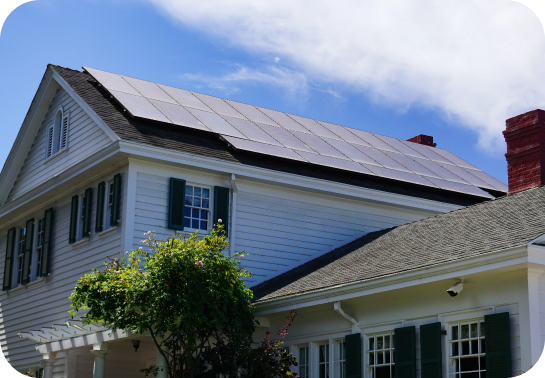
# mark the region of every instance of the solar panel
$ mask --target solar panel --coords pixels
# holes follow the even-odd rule
[[[370,164],[375,165],[379,165],[379,163],[368,156],[347,142],[333,139],[323,139],[327,141],[327,142],[340,151],[350,159],[360,163]]]
[[[353,161],[335,158],[327,156],[304,152],[302,151],[298,153],[311,163],[345,170],[368,174],[373,174],[371,171],[360,164]]]
[[[478,196],[492,199],[496,197],[494,197],[488,193],[477,187],[456,182],[448,181],[440,179],[432,178],[431,177],[426,179],[428,179],[442,189],[444,189]]]
[[[304,143],[288,130],[281,127],[273,126],[262,124],[257,123],[258,126],[268,134],[270,135],[284,146],[288,148],[305,151],[307,152],[316,153],[315,151]]]
[[[441,178],[447,180],[468,184],[467,182],[452,172],[440,166],[439,163],[430,160],[424,159],[420,159],[415,157],[413,159],[426,168],[434,173]]]
[[[216,97],[198,93],[193,92],[193,94],[211,109],[215,112],[219,114],[242,119],[247,119],[244,116],[230,105],[223,99]]]
[[[478,170],[479,169],[469,163],[448,151],[443,149],[439,148],[436,147],[434,150],[436,153],[442,156],[450,162],[456,165],[466,168],[474,169]]]
[[[291,160],[306,161],[301,156],[291,149],[273,145],[252,141],[245,139],[241,139],[228,136],[224,136],[225,140],[227,140],[231,145],[237,149],[264,154],[291,159]]]
[[[398,150],[381,140],[371,133],[362,130],[356,129],[351,129],[350,131],[360,138],[364,140],[368,144],[373,147],[394,152],[398,152]]]
[[[461,167],[449,164],[440,163],[438,162],[439,165],[448,170],[452,172],[463,179],[468,183],[482,188],[495,189],[493,186],[486,182],[473,175],[467,170]]]
[[[466,169],[468,172],[484,181],[488,183],[494,188],[497,190],[505,192],[509,191],[507,185],[488,174],[480,170],[468,169]]]
[[[351,145],[381,165],[387,168],[404,171],[408,171],[408,169],[394,160],[389,157],[380,150],[375,148],[367,147],[355,144]]]
[[[341,139],[337,135],[333,133],[322,125],[316,121],[311,119],[290,114],[289,117],[296,121],[298,123],[302,125],[308,132],[312,133],[321,137],[327,137],[333,139]]]
[[[232,125],[249,139],[255,141],[263,143],[267,143],[276,145],[281,146],[281,144],[268,134],[256,125],[250,121],[232,117],[223,116],[226,121]]]
[[[374,134],[374,136],[375,136],[391,146],[401,153],[404,154],[414,156],[421,158],[425,158],[426,157],[419,153],[415,150],[409,147],[409,145],[405,144],[400,140],[395,138]]]
[[[194,95],[190,92],[185,90],[159,84],[159,87],[163,90],[178,103],[186,107],[212,112],[213,111]]]
[[[275,122],[282,127],[292,130],[309,133],[307,129],[297,122],[284,113],[273,110],[262,108],[257,108],[261,111]]]
[[[375,174],[381,177],[404,181],[408,182],[427,186],[436,187],[436,186],[424,177],[410,172],[395,170],[387,168],[370,165],[365,166]]]
[[[122,77],[144,97],[170,103],[177,104],[175,100],[171,97],[156,84],[154,83],[138,79],[122,76]]]
[[[446,163],[451,163],[451,162],[435,152],[434,153],[435,149],[434,147],[427,146],[417,143],[406,141],[399,141],[408,145],[412,148],[416,150],[427,158],[431,160]]]
[[[140,96],[140,93],[135,89],[126,81],[119,75],[112,73],[107,72],[86,67],[83,67],[86,71],[90,73],[97,81],[109,91],[117,91]]]
[[[168,103],[152,99],[148,100],[162,113],[172,121],[172,123],[197,129],[208,131],[211,130],[203,124],[181,105]]]
[[[352,129],[345,127],[325,122],[321,121],[316,121],[321,125],[329,131],[333,133],[338,136],[338,138],[347,142],[361,145],[366,146],[372,147],[370,144],[360,138],[350,131]],[[335,139],[337,138],[332,138]]]
[[[225,101],[233,107],[248,119],[254,122],[257,122],[275,126],[279,126],[279,125],[254,106],[233,101],[227,100]]]
[[[385,154],[405,167],[412,172],[416,173],[416,174],[429,176],[436,177],[440,177],[420,164],[419,164],[412,158],[408,156],[398,153],[387,151],[381,151]]]
[[[121,92],[110,90],[110,92],[133,116],[138,117],[150,119],[170,123],[170,120],[156,108],[151,104],[149,100],[141,96],[137,96]]]
[[[321,155],[325,155],[343,159],[347,159],[347,157],[329,144],[321,138],[315,135],[294,131],[292,131],[293,134]]]
[[[219,115],[215,113],[211,113],[207,112],[201,110],[188,108],[189,112],[192,114],[204,124],[212,131],[223,135],[227,135],[243,139],[247,139],[245,135],[240,132],[230,124],[226,121]]]

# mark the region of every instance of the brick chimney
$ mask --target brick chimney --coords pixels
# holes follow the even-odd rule
[[[505,155],[508,167],[508,181],[509,193],[513,193],[545,184],[545,111],[537,109],[515,117],[511,118],[506,121],[506,129],[503,133],[507,144],[507,152]]]
[[[437,144],[433,142],[433,138],[434,137],[421,134],[419,135],[414,137],[407,140],[408,141],[425,145],[433,147],[437,146],[435,145]]]

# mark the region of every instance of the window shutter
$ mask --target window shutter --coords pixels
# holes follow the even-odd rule
[[[113,198],[111,214],[110,221],[110,226],[116,226],[119,224],[120,212],[121,190],[121,174],[117,173],[114,177],[113,184]]]
[[[46,153],[46,157],[50,157],[52,155],[53,151],[53,138],[54,130],[53,126],[52,126],[48,128],[47,133],[47,139],[46,143],[47,143]]]
[[[224,231],[227,236],[228,232],[229,208],[229,188],[215,186],[214,191],[214,203],[213,224],[219,224],[218,220],[221,219],[224,226]]]
[[[97,207],[96,211],[95,232],[97,233],[103,231],[104,221],[104,211],[105,189],[106,186],[104,181],[98,184],[97,195]]]
[[[13,266],[13,256],[15,244],[15,239],[16,229],[14,228],[10,228],[7,233],[6,252],[5,261],[3,283],[3,290],[9,290],[11,287],[12,276]]]
[[[85,192],[83,200],[83,214],[82,237],[89,237],[90,233],[91,225],[90,227],[91,221],[91,216],[92,202],[93,192],[92,188],[87,188]]]
[[[346,378],[361,378],[362,374],[361,347],[361,335],[360,333],[345,335],[345,362]]]
[[[66,148],[67,144],[68,128],[68,116],[67,116],[62,119],[60,138],[60,149],[62,149]]]
[[[28,284],[30,281],[30,266],[32,254],[33,245],[34,223],[34,219],[31,219],[26,222],[26,235],[24,244],[23,261],[23,268],[21,284]]]
[[[510,322],[509,313],[507,312],[485,316],[485,332],[486,354],[485,358],[486,364],[486,378],[507,378],[512,376],[511,357]]]
[[[441,330],[441,322],[428,324],[420,326],[420,342],[421,364],[421,378],[442,378],[442,353]]]
[[[396,378],[416,378],[416,356],[415,333],[415,329],[414,325],[409,327],[397,328],[394,331],[395,355],[395,374]]]
[[[42,250],[42,255],[41,270],[38,275],[43,277],[47,276],[50,272],[50,254],[51,250],[52,230],[53,210],[54,209],[50,208],[45,211],[44,216],[44,230]]]
[[[79,196],[77,195],[72,197],[71,204],[71,215],[70,222],[69,239],[69,243],[75,243],[76,239],[77,228],[78,220],[78,210]]]
[[[168,224],[168,228],[179,230],[184,230],[184,215],[185,189],[186,181],[184,180],[174,178],[170,178],[169,205]]]

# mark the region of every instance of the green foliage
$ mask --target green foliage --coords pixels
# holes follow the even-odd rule
[[[142,247],[129,253],[126,258],[113,260],[102,271],[96,270],[79,279],[71,296],[73,317],[78,311],[87,311],[84,319],[85,323],[100,322],[113,330],[122,329],[142,334],[151,334],[155,342],[168,364],[169,378],[205,376],[206,371],[235,376],[251,340],[254,329],[252,295],[242,279],[251,275],[240,267],[239,255],[227,257],[221,252],[229,247],[220,224],[208,235],[201,238],[195,233],[188,235],[176,235],[164,241],[157,240],[152,232],[146,233],[144,242],[148,248],[146,252]]]

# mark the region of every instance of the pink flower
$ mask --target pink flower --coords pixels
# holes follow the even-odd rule
[[[218,223],[222,223],[222,219],[218,219]]]
[[[244,258],[244,254],[242,254],[241,253],[240,258]]]

